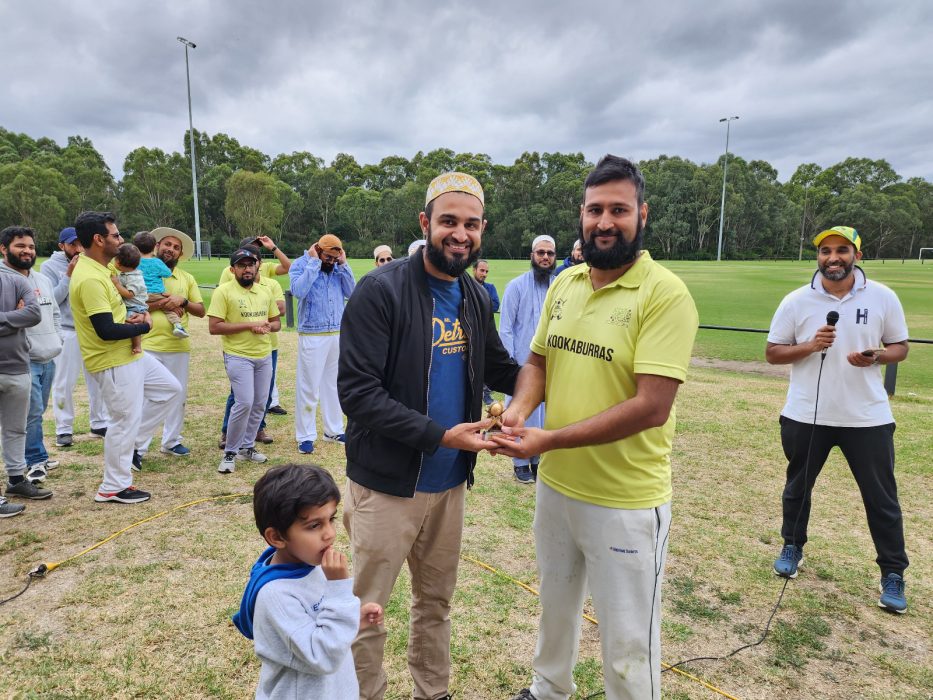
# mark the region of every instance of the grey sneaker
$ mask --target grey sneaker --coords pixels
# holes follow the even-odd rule
[[[235,460],[236,454],[232,452],[226,452],[218,468],[218,472],[224,474],[234,473],[235,469]]]
[[[26,506],[22,505],[9,503],[4,496],[0,496],[0,518],[7,518],[16,516],[23,512]]]
[[[267,461],[266,455],[252,448],[241,448],[236,454],[235,459],[242,461],[249,461],[257,463],[263,463]]]
[[[46,463],[42,462],[28,467],[26,477],[28,480],[34,484],[44,481],[48,474],[48,469]]]
[[[56,446],[61,447],[67,447],[73,445],[73,435],[69,433],[65,433],[63,434],[58,434],[56,437]]]
[[[7,484],[6,492],[7,496],[17,496],[33,500],[43,500],[52,497],[52,491],[47,489],[41,488],[30,482],[28,479],[24,478],[24,480],[16,484]]]
[[[531,692],[529,688],[523,688],[517,695],[513,696],[512,700],[538,700]]]

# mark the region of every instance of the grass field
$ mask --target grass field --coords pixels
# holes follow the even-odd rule
[[[250,566],[263,545],[254,528],[249,498],[234,497],[178,510],[143,525],[60,567],[0,610],[0,698],[249,698],[254,692],[259,667],[251,646],[230,624]],[[726,661],[694,663],[686,670],[736,698],[930,698],[933,694],[933,589],[930,427],[933,423],[933,383],[920,371],[911,390],[900,390],[892,402],[897,422],[898,477],[911,565],[907,575],[910,612],[901,617],[877,609],[877,570],[858,491],[840,456],[833,454],[815,491],[807,565],[789,586],[767,641]],[[784,377],[701,367],[693,369],[678,398],[678,431],[674,451],[674,516],[663,596],[663,661],[721,654],[758,638],[782,585],[769,571],[779,547],[779,504],[784,468],[776,421],[787,389]],[[185,438],[193,454],[184,460],[150,453],[136,483],[155,494],[152,501],[132,508],[92,502],[100,478],[102,443],[87,434],[87,420],[78,421],[75,447],[52,451],[63,464],[46,481],[56,494],[49,501],[29,503],[25,515],[0,522],[0,599],[19,591],[27,571],[40,562],[60,562],[136,521],[201,498],[248,492],[267,464],[240,468],[231,476],[217,475],[217,438],[226,390],[218,339],[207,335],[204,321],[196,321]],[[453,607],[453,691],[464,700],[503,699],[527,683],[538,618],[537,598],[515,584],[464,559]],[[534,587],[533,490],[513,482],[509,460],[480,455],[476,486],[468,497],[463,553]],[[766,327],[779,297],[808,278],[812,266],[782,263],[672,263],[692,288],[704,323]],[[913,337],[933,337],[929,306],[933,266],[868,265],[868,275],[892,285],[904,301]],[[412,696],[406,665],[408,579],[404,571],[387,610],[389,698],[398,700]],[[760,361],[764,338],[755,335],[747,348],[738,347],[743,334],[725,333],[701,339],[697,355]],[[597,629],[586,622],[576,676],[581,698],[601,690]],[[306,460],[295,451],[292,417],[270,417],[270,465]],[[286,332],[281,339],[280,384],[283,405],[292,410],[297,335]],[[723,697],[686,677],[664,673],[662,697],[680,700]],[[334,444],[320,444],[314,458],[343,482],[342,451]],[[525,269],[525,262],[493,262],[493,278],[501,292],[508,277]],[[203,283],[215,282],[223,263],[212,261],[189,266]],[[930,348],[916,345],[900,376],[929,356]],[[79,415],[86,415],[84,386],[78,388]],[[352,261],[358,275],[370,267],[369,261]]]

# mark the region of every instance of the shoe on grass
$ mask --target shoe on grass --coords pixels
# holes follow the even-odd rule
[[[798,569],[804,561],[802,547],[794,545],[785,545],[782,549],[778,559],[775,560],[773,567],[774,574],[783,577],[792,579],[797,577],[798,573]]]
[[[132,458],[131,470],[138,472],[142,471],[142,455],[138,451],[134,449],[133,453]]]
[[[529,688],[523,688],[519,693],[513,696],[512,700],[538,700],[531,692]]]
[[[235,469],[235,458],[236,454],[233,452],[226,452],[218,468],[218,472],[224,474],[234,473]]]
[[[304,454],[312,454],[314,451],[314,442],[310,440],[306,440],[299,443],[298,448],[299,453]]]
[[[530,465],[516,465],[514,468],[514,474],[515,478],[519,483],[527,485],[534,483],[534,477]]]
[[[69,433],[65,433],[56,435],[56,443],[55,443],[57,447],[67,447],[73,445],[73,435]]]
[[[257,433],[255,437],[255,442],[265,444],[269,444],[273,443],[274,439],[265,432],[267,431],[260,429]]]
[[[43,462],[28,467],[27,470],[26,479],[35,484],[37,484],[45,480],[48,475],[48,471],[45,463]]]
[[[329,434],[325,433],[323,439],[326,442],[345,443],[345,433],[335,434]]]
[[[35,485],[26,478],[15,484],[7,483],[6,496],[17,496],[32,500],[43,500],[52,497],[52,491]]]
[[[0,518],[6,518],[13,517],[20,514],[25,510],[25,505],[9,503],[4,496],[0,496]]]
[[[134,504],[143,502],[148,500],[152,497],[150,493],[140,490],[131,486],[118,492],[98,492],[94,500],[101,503],[106,502],[112,502],[126,504]]]
[[[269,407],[268,413],[275,415],[288,415],[288,411],[279,405]]]
[[[50,471],[58,467],[60,464],[59,460],[48,459],[44,461],[44,463],[47,471]]]
[[[905,592],[905,583],[903,577],[896,573],[890,573],[882,578],[879,587],[881,595],[878,601],[878,606],[884,609],[900,614],[904,614],[907,609],[907,602]]]
[[[256,463],[263,463],[267,461],[266,455],[258,451],[254,448],[250,447],[251,448],[241,448],[236,454],[235,459],[242,461],[250,461]]]
[[[189,448],[180,443],[170,448],[163,447],[159,448],[161,453],[175,456],[188,456],[191,452]]]
[[[102,428],[91,428],[90,433],[95,436],[102,439],[105,438],[107,431],[107,426]]]

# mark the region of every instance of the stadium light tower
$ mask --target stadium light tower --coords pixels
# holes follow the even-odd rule
[[[190,79],[188,52],[188,48],[195,49],[196,44],[179,35],[176,39],[185,46],[187,88],[189,120],[190,157],[191,161],[192,183],[194,207],[195,227],[195,254],[197,259],[201,260],[201,248],[197,183],[195,157],[195,146],[193,132],[193,126],[191,100]]]
[[[723,169],[723,177],[722,198],[717,255],[717,261],[721,261],[722,246],[724,219],[725,196],[726,180],[729,152],[729,134],[731,121],[740,119],[738,115],[719,119],[720,123],[727,122],[727,131],[726,140],[725,159]]]

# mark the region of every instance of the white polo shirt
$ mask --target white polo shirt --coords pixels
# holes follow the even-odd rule
[[[819,384],[819,402],[816,423],[822,425],[848,427],[870,427],[894,422],[884,385],[880,366],[860,368],[850,365],[846,358],[848,354],[908,340],[908,331],[903,309],[895,293],[882,284],[868,280],[860,269],[855,269],[855,286],[842,300],[824,291],[821,274],[815,274],[813,282],[790,293],[782,300],[772,320],[768,337],[770,343],[788,345],[803,343],[813,338],[819,328],[826,324],[827,313],[834,310],[839,313],[834,344],[827,351]],[[813,423],[821,354],[817,352],[792,364],[787,400],[781,415],[793,420],[806,423]]]

